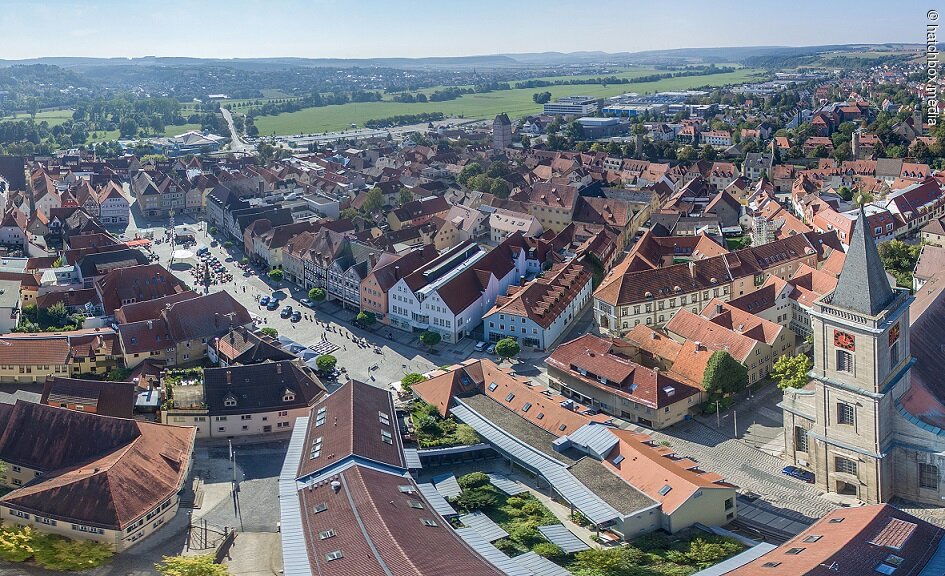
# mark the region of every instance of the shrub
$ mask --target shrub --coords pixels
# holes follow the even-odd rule
[[[579,511],[575,511],[570,517],[571,521],[580,526],[585,527],[590,525],[591,523],[584,514]]]
[[[493,491],[482,488],[463,490],[459,496],[455,499],[455,503],[461,508],[467,511],[477,510],[493,506],[497,503],[498,499],[496,495]]]
[[[437,344],[441,341],[441,337],[439,333],[432,331],[426,331],[421,334],[419,338],[421,343],[430,348],[431,348]]]
[[[402,387],[406,390],[410,390],[413,385],[420,382],[425,381],[427,378],[421,374],[417,373],[408,373],[402,378],[401,383]]]
[[[35,532],[29,527],[20,528],[10,527],[2,527],[0,530],[0,560],[11,562],[24,562],[33,556],[33,539]]]
[[[228,576],[228,569],[223,565],[214,563],[214,559],[212,555],[204,555],[200,556],[175,556],[173,557],[165,556],[162,562],[155,565],[157,572],[163,576]]]
[[[461,445],[470,445],[479,443],[481,440],[477,432],[470,426],[464,423],[458,423],[453,435],[457,443]]]
[[[324,300],[326,297],[326,293],[324,289],[316,287],[311,289],[308,293],[309,299],[316,302]]]
[[[233,246],[233,242],[229,240],[228,240],[223,243],[225,248],[232,248]]]
[[[741,545],[733,540],[719,537],[708,536],[697,538],[691,541],[685,554],[692,564],[698,567],[703,568],[713,565],[738,552],[742,549]]]
[[[274,269],[269,271],[268,275],[271,280],[275,282],[281,282],[284,277],[284,272],[280,269]]]
[[[544,506],[539,502],[532,500],[524,503],[521,509],[525,514],[530,515],[537,515],[542,514]]]
[[[260,329],[260,331],[263,335],[268,336],[274,338],[278,337],[278,330],[274,328],[266,326]]]
[[[490,481],[488,474],[481,472],[472,472],[458,478],[458,484],[463,489],[470,489],[488,485]]]
[[[526,499],[519,496],[512,496],[506,499],[506,506],[517,509],[521,509],[527,501]]]
[[[245,256],[242,258],[241,259],[241,263],[245,265],[249,263],[249,258]]]
[[[495,349],[495,354],[501,358],[508,359],[512,358],[518,354],[521,350],[520,346],[516,340],[510,337],[500,339],[496,344]]]
[[[53,536],[47,536],[41,545],[35,546],[34,559],[40,566],[53,570],[74,572],[87,570],[98,566],[110,559],[113,554],[112,550],[102,543],[80,540],[71,540],[63,537]]]
[[[496,541],[492,544],[499,550],[507,553],[511,552],[515,553],[518,549],[516,545],[512,541],[507,538],[503,538]]]
[[[212,235],[216,235],[218,232],[218,228],[215,226],[211,226],[209,229],[209,234]]]
[[[362,311],[357,314],[356,319],[357,322],[365,326],[370,326],[376,323],[376,315],[372,312],[366,311]]]
[[[553,560],[561,560],[564,556],[564,551],[558,546],[549,542],[543,542],[535,544],[532,548],[532,551],[545,558]]]

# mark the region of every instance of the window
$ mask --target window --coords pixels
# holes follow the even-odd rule
[[[806,429],[796,425],[795,430],[795,447],[796,451],[805,452],[809,452],[809,447],[807,433]]]
[[[422,509],[424,508],[423,504],[419,501],[415,500],[408,500],[408,503],[411,508],[418,509]]]
[[[313,512],[316,514],[323,512],[327,510],[327,504],[325,503],[320,503],[313,507]]]
[[[339,559],[343,558],[343,554],[341,550],[338,550],[325,554],[325,560],[328,562]]]
[[[798,555],[806,549],[802,547],[796,547],[790,549],[785,552],[785,554],[790,555]]]
[[[524,412],[528,412],[528,411],[532,406],[533,405],[529,402],[527,402],[523,405],[522,410]]]
[[[488,389],[490,392],[494,391],[497,387],[497,383],[493,382],[489,385]]]
[[[430,527],[435,527],[438,525],[435,521],[428,519],[423,518],[425,519],[421,519],[421,523],[425,526]]]
[[[839,424],[854,425],[855,421],[855,411],[853,405],[843,402],[837,402],[837,420]]]
[[[328,539],[335,536],[336,534],[334,530],[333,529],[329,529],[319,533],[319,537],[321,541],[322,540]]]
[[[890,347],[890,367],[896,366],[899,362],[899,341],[893,343]]]
[[[515,395],[514,393],[510,393],[505,397],[505,401],[507,402],[511,402],[514,399]]]
[[[803,542],[807,543],[811,543],[816,542],[822,538],[822,536],[820,535],[810,535],[803,539]]]
[[[252,415],[241,415],[241,420],[250,420],[252,419]]]
[[[392,444],[392,436],[390,432],[382,430],[381,435],[382,441],[388,444]]]
[[[938,489],[938,471],[937,466],[931,464],[919,463],[919,488]]]
[[[779,562],[767,562],[763,564],[763,567],[767,568],[771,568],[776,567],[781,565],[781,563]]]
[[[855,475],[857,474],[857,462],[847,458],[837,456],[835,459],[835,471]]]
[[[853,358],[851,353],[845,350],[836,350],[836,369],[840,372],[853,373]]]
[[[837,517],[835,518],[831,518],[828,523],[834,524],[838,524],[843,522],[845,518],[841,517]]]

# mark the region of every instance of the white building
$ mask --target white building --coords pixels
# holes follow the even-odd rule
[[[570,96],[557,99],[555,102],[544,103],[543,114],[555,116],[555,115],[580,117],[583,116],[592,116],[597,114],[599,104],[597,99],[589,96]]]

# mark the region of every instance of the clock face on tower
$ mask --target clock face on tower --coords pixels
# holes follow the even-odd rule
[[[834,344],[836,347],[851,351],[855,351],[855,339],[853,335],[839,330],[834,330]]]

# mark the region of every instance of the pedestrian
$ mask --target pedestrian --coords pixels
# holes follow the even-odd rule
[[[346,351],[346,345],[343,345],[343,350]]]

